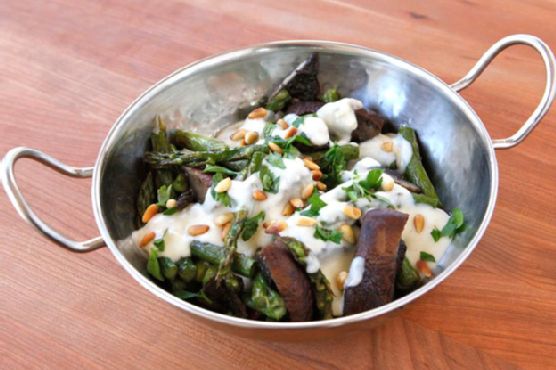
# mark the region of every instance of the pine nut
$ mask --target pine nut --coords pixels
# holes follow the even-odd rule
[[[315,181],[319,181],[322,177],[322,173],[319,168],[318,170],[313,170],[311,171],[312,175],[312,179]]]
[[[346,271],[340,271],[336,277],[336,284],[339,290],[344,290],[345,284],[348,274]]]
[[[228,191],[230,188],[232,183],[230,178],[228,177],[219,182],[214,188],[214,191],[220,193]]]
[[[165,205],[167,209],[168,208],[175,208],[177,205],[177,200],[175,199],[168,199]]]
[[[142,216],[142,222],[146,224],[147,223],[148,223],[151,218],[155,216],[158,212],[158,207],[156,204],[153,204],[149,205]]]
[[[279,154],[282,154],[283,152],[281,148],[277,144],[273,142],[269,142],[268,147],[269,145],[270,150]]]
[[[353,229],[351,225],[347,224],[343,224],[339,227],[339,231],[342,232],[342,236],[344,240],[350,244],[354,244],[355,242],[355,237]]]
[[[251,131],[249,132],[247,132],[245,136],[245,143],[248,145],[254,144],[258,139],[259,138],[259,134],[257,132]]]
[[[286,230],[286,229],[288,225],[283,221],[273,221],[265,228],[265,233],[272,234],[276,234]]]
[[[149,244],[155,237],[156,236],[155,232],[153,232],[151,231],[144,235],[139,244],[139,248],[143,248]]]
[[[277,125],[281,128],[285,130],[286,129],[290,126],[289,125],[285,119],[281,118],[277,121]]]
[[[320,167],[315,163],[314,163],[312,159],[308,157],[304,157],[303,160],[305,167],[309,168],[311,170],[320,170]]]
[[[392,191],[394,187],[395,182],[393,178],[389,176],[383,176],[382,178],[381,189],[384,191]]]
[[[249,113],[247,117],[251,119],[262,118],[266,117],[267,113],[267,111],[266,109],[261,107],[262,108],[257,108]]]
[[[301,199],[298,198],[294,198],[289,200],[289,204],[295,208],[303,208],[304,206],[304,201]]]
[[[224,225],[231,222],[232,221],[234,216],[233,213],[229,212],[222,214],[215,217],[214,223],[219,226]]]
[[[281,216],[291,216],[295,211],[295,207],[294,207],[288,202],[284,208],[283,209],[281,214],[283,215]]]
[[[316,185],[319,191],[325,191],[327,190],[327,186],[326,184],[321,182],[317,182]]]
[[[267,196],[263,191],[259,190],[255,190],[252,194],[253,199],[257,200],[258,201],[263,201],[267,199]]]
[[[393,142],[389,141],[385,141],[387,142],[383,142],[381,146],[381,149],[386,152],[392,152],[393,150]]]
[[[297,221],[296,224],[299,226],[313,226],[318,223],[317,222],[314,218],[304,216],[300,216]]]
[[[418,260],[416,264],[417,270],[427,277],[431,277],[432,276],[432,272],[426,261],[422,260]]]
[[[205,224],[197,224],[189,226],[188,231],[188,233],[192,236],[197,236],[205,233],[208,232],[209,228],[209,226]]]
[[[231,228],[231,223],[226,223],[225,225],[224,223],[221,233],[221,238],[224,240],[229,232]]]
[[[348,217],[353,219],[357,219],[361,217],[362,213],[361,209],[351,206],[345,206],[343,210],[344,214]]]
[[[413,221],[414,226],[416,231],[419,233],[423,231],[425,224],[425,218],[423,215],[419,214],[418,214],[414,216]]]
[[[312,195],[314,189],[314,185],[313,184],[309,184],[303,189],[302,194],[302,199],[306,200],[307,199]]]
[[[297,133],[297,128],[292,126],[291,127],[290,126],[286,132],[285,136],[285,140],[286,139],[290,138],[296,135]]]
[[[230,138],[233,141],[239,141],[243,139],[245,137],[245,133],[246,133],[244,129],[241,129],[231,135]]]

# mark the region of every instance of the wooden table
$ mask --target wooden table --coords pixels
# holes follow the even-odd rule
[[[289,344],[235,338],[213,331],[143,290],[117,263],[107,248],[84,255],[69,252],[44,239],[19,219],[3,193],[0,197],[0,236],[0,368],[181,368],[444,368],[548,368],[556,365],[556,161],[556,115],[552,112],[524,143],[511,151],[497,152],[501,174],[499,199],[491,225],[471,258],[449,279],[378,330],[326,341]],[[40,149],[72,165],[92,165],[102,140],[121,111],[147,87],[180,66],[218,52],[267,41],[299,38],[332,40],[355,43],[392,53],[422,66],[451,83],[464,75],[483,51],[502,36],[518,32],[535,34],[556,48],[556,2],[547,0],[441,1],[372,1],[357,0],[297,1],[217,1],[173,0],[148,1],[55,1],[0,0],[0,153],[20,144]],[[544,84],[544,69],[536,53],[522,47],[504,53],[465,95],[496,139],[515,132],[536,104]],[[97,235],[89,198],[90,181],[65,179],[32,162],[24,160],[17,169],[22,188],[36,211],[54,226],[80,239]]]

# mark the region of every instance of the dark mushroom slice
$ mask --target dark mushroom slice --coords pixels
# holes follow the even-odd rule
[[[297,264],[286,245],[282,240],[276,239],[269,245],[261,250],[258,256],[259,261],[263,268],[263,272],[273,281],[280,295],[285,301],[290,321],[311,321],[313,314],[313,299],[310,281],[301,266]]]
[[[201,170],[196,168],[189,167],[185,167],[185,171],[189,181],[190,187],[193,193],[194,198],[200,203],[204,202],[206,194],[208,190],[212,185],[212,175],[205,173]]]
[[[376,111],[363,108],[354,111],[357,121],[357,126],[352,133],[351,140],[355,142],[363,142],[369,140],[374,137],[380,133],[386,121],[386,119],[380,116]]]
[[[321,101],[303,101],[295,99],[287,106],[286,114],[290,114],[292,113],[300,116],[317,112],[325,103]]]
[[[346,283],[345,290],[344,314],[348,315],[363,312],[387,304],[394,299],[395,278],[398,266],[398,252],[403,229],[409,215],[390,209],[373,209],[365,214],[361,222],[361,229],[356,252]]]

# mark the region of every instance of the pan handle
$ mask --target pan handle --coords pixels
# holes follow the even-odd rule
[[[543,95],[539,104],[531,115],[517,132],[511,136],[503,139],[492,140],[494,149],[508,149],[522,142],[529,133],[533,130],[548,111],[555,97],[556,89],[555,73],[556,71],[555,67],[556,63],[555,58],[549,47],[540,39],[531,35],[521,34],[506,36],[491,46],[477,62],[473,68],[463,78],[449,86],[457,92],[464,89],[475,81],[498,54],[510,46],[515,45],[526,45],[535,49],[540,55],[544,62],[546,70],[546,84]]]
[[[24,147],[19,147],[11,150],[4,157],[1,164],[1,178],[2,184],[12,204],[16,209],[22,218],[33,225],[39,232],[57,243],[61,246],[73,251],[82,252],[90,251],[98,248],[104,246],[104,242],[100,236],[96,238],[84,241],[75,241],[65,236],[52,228],[41,220],[30,207],[20,191],[17,184],[14,173],[14,167],[17,160],[21,158],[31,158],[53,169],[62,174],[74,177],[83,178],[92,176],[93,171],[93,167],[71,167],[40,151]]]

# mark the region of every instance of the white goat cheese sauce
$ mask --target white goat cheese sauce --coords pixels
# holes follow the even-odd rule
[[[137,245],[151,231],[157,236],[142,249],[146,251],[154,247],[154,240],[164,238],[166,248],[158,255],[168,257],[174,261],[190,255],[190,244],[193,239],[223,246],[222,227],[215,224],[215,217],[242,209],[251,217],[264,210],[265,216],[263,222],[284,221],[287,226],[280,236],[294,238],[303,243],[310,253],[306,258],[306,271],[311,274],[320,271],[328,278],[335,297],[332,306],[334,316],[340,316],[343,311],[343,291],[337,285],[336,278],[341,271],[349,271],[344,287],[355,287],[361,282],[365,262],[362,256],[353,258],[356,247],[343,239],[338,243],[322,240],[315,236],[316,225],[304,226],[300,220],[299,211],[290,216],[284,216],[283,211],[290,199],[301,198],[303,190],[310,184],[314,184],[311,171],[304,164],[302,158],[282,158],[285,169],[273,166],[265,160],[264,164],[280,180],[277,193],[266,192],[267,199],[260,201],[253,199],[253,192],[263,188],[258,172],[241,181],[232,180],[228,193],[232,206],[226,207],[214,199],[209,188],[203,204],[193,204],[172,215],[157,214],[144,226],[132,234],[132,240]],[[420,259],[420,252],[424,251],[439,260],[450,243],[449,238],[443,237],[435,243],[430,233],[435,228],[442,229],[449,219],[448,214],[441,209],[425,204],[416,204],[411,193],[396,183],[389,191],[379,190],[374,193],[375,199],[364,198],[353,201],[348,198],[344,189],[365,177],[370,170],[379,167],[394,167],[403,172],[411,159],[413,147],[399,134],[380,134],[365,142],[359,143],[360,159],[341,174],[343,183],[332,189],[320,193],[320,197],[326,204],[314,218],[320,226],[330,230],[338,230],[342,224],[353,225],[357,235],[356,220],[346,216],[344,209],[348,206],[358,206],[364,213],[371,209],[391,206],[410,216],[402,232],[402,239],[407,245],[406,255],[413,266]],[[354,110],[364,107],[360,101],[348,98],[323,105],[315,115],[303,117],[303,122],[297,127],[298,133],[302,133],[315,145],[321,146],[332,142],[349,143],[353,130],[358,126]],[[253,256],[256,250],[271,243],[273,236],[259,226],[253,237],[246,241],[239,239],[237,252]],[[259,143],[264,142],[264,128],[274,117],[270,112],[266,117],[241,121],[235,128],[259,133]],[[208,225],[208,232],[192,237],[188,231],[189,227],[198,224]],[[420,232],[416,232],[413,220],[416,215],[423,215],[425,220],[424,229]],[[276,125],[272,131],[272,136],[285,137],[287,131]],[[291,125],[298,117],[292,113],[283,118]],[[393,183],[395,179],[384,173],[382,179],[383,183]],[[229,141],[229,129],[222,139]]]

